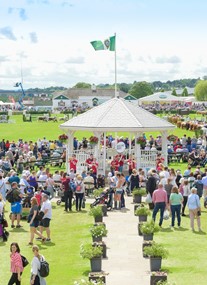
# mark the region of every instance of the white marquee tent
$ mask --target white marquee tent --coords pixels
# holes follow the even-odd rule
[[[171,94],[171,91],[167,92],[158,92],[151,95],[146,96],[141,98],[138,100],[138,104],[140,105],[144,102],[156,102],[154,101],[161,102],[170,102],[183,101],[183,98],[186,98],[184,97],[178,97]]]

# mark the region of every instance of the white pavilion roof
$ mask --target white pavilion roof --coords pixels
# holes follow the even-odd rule
[[[121,98],[113,98],[98,106],[93,108],[86,112],[75,117],[64,123],[60,125],[60,128],[66,130],[74,130],[105,131],[112,131],[116,132],[121,131],[131,132],[148,131],[152,131],[171,130],[175,128],[175,126],[165,120],[158,117],[138,106],[131,102],[125,100]]]

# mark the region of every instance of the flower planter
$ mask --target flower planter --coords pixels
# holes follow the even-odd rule
[[[94,217],[95,223],[102,222],[103,220],[103,216],[96,216],[98,217]]]
[[[99,272],[90,272],[89,275],[89,281],[94,281],[98,282],[100,279],[105,285],[106,283],[106,278],[104,274]]]
[[[107,205],[102,205],[102,208],[103,216],[107,216]]]
[[[93,224],[95,225],[93,226],[97,226],[102,225],[106,228],[106,224],[103,222],[98,222]]]
[[[153,240],[153,233],[151,234],[143,234],[143,240],[145,241],[149,241]]]
[[[141,231],[141,227],[142,223],[138,223],[138,227],[137,225],[138,230],[138,234],[139,236],[143,236],[143,235]]]
[[[167,281],[167,274],[162,272],[153,272],[150,277],[150,285],[155,285],[160,281]]]
[[[158,257],[150,257],[150,269],[151,273],[153,271],[159,271],[161,268],[162,258]]]
[[[134,195],[133,198],[133,202],[137,204],[141,204],[142,196],[140,195]]]
[[[134,207],[134,215],[138,207],[140,207],[140,204],[135,204]]]
[[[143,257],[148,258],[149,256],[145,254],[144,253],[144,248],[147,247],[152,246],[152,242],[150,241],[144,241],[142,245]]]
[[[91,272],[101,272],[102,268],[102,258],[100,257],[96,257],[98,258],[94,258],[90,259],[91,268]]]
[[[147,215],[140,215],[139,217],[138,215],[139,221],[140,222],[146,222],[147,220]]]
[[[102,247],[103,251],[102,258],[107,258],[107,249],[106,244],[102,241],[100,242],[93,242],[92,246],[98,246]]]
[[[94,242],[101,242],[102,240],[102,236],[96,237],[92,236],[93,243]]]

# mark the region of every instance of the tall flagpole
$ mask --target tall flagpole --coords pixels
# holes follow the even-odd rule
[[[114,34],[115,38],[115,49],[114,53],[115,59],[115,98],[117,98],[117,68],[116,53],[116,33]]]

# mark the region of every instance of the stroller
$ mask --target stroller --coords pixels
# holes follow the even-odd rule
[[[113,189],[107,188],[100,194],[100,196],[95,198],[95,200],[90,206],[91,208],[96,206],[99,205],[103,205],[103,204],[107,205],[107,210],[110,211],[112,207],[112,197]]]
[[[8,240],[9,232],[5,230],[7,229],[4,228],[8,227],[8,224],[5,218],[4,217],[4,212],[1,216],[0,214],[0,238],[2,238],[4,243],[5,242]]]
[[[58,192],[58,196],[59,198],[56,202],[57,205],[61,205],[61,202],[63,202],[64,204],[65,200],[64,195],[64,191],[60,189],[56,192]]]
[[[61,202],[65,203],[64,191],[59,187],[58,191],[57,189],[58,197],[61,199],[58,199],[56,203],[58,204],[56,205],[61,205]],[[74,194],[76,188],[75,183],[72,179],[70,182],[70,187],[72,190]],[[75,197],[73,194],[73,200],[74,198],[73,202],[73,206],[75,203]]]

